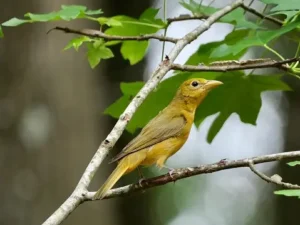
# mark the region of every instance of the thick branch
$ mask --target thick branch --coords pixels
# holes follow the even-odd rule
[[[208,66],[204,65],[192,66],[194,65],[188,65],[172,64],[171,66],[173,70],[187,71],[198,72],[202,71],[219,72],[224,72],[236,70],[254,69],[261,68],[270,68],[272,67],[280,69],[286,71],[288,70],[288,66],[286,64],[288,63],[300,61],[300,58],[290,58],[292,59],[281,60],[283,61],[278,61],[270,59],[254,59],[239,61],[231,60],[233,61],[219,61],[209,64]]]
[[[91,29],[87,29],[77,30],[66,27],[60,27],[58,26],[48,31],[48,33],[53,30],[58,30],[63,31],[66,33],[70,33],[82,35],[90,37],[95,37],[102,38],[106,40],[111,40],[109,41],[116,40],[122,41],[129,40],[133,40],[140,41],[152,39],[157,39],[155,40],[170,42],[175,43],[180,39],[168,37],[165,37],[161,35],[149,34],[137,36],[128,36],[110,35],[106,34],[98,30]]]
[[[142,182],[142,187],[139,183],[128,185],[123,187],[117,188],[110,190],[105,198],[110,198],[124,196],[134,192],[145,190],[154,187],[159,186],[182,179],[202,174],[212,173],[224,170],[243,167],[251,167],[251,162],[254,166],[254,164],[258,164],[275,161],[280,161],[286,159],[294,159],[300,157],[300,151],[292,151],[294,152],[289,152],[258,156],[257,157],[247,158],[243,159],[226,161],[222,160],[220,162],[212,164],[204,165],[196,167],[192,167],[177,169],[173,172],[171,177],[169,173],[160,176],[148,179]],[[91,201],[95,193],[96,192],[88,192],[85,196],[85,201]],[[297,188],[300,186],[291,186],[289,185],[284,188]],[[274,184],[282,185],[282,182],[278,183],[265,179],[266,181],[276,183]]]
[[[243,4],[239,7],[241,7],[245,10],[261,18],[272,22],[280,26],[282,26],[284,24],[283,21],[280,20],[276,18],[269,16],[263,14],[259,12],[254,9],[249,7],[244,4]]]
[[[114,146],[116,142],[122,134],[128,122],[141,104],[152,90],[155,89],[161,80],[170,69],[172,64],[184,47],[193,41],[204,32],[209,29],[210,26],[222,17],[236,8],[240,6],[243,2],[242,0],[237,0],[229,6],[227,6],[213,14],[205,21],[195,29],[177,41],[175,45],[168,56],[168,58],[162,62],[154,72],[149,80],[134,98],[128,106],[108,136],[99,147],[83,174],[72,195],[44,222],[44,225],[50,225],[60,224],[79,204],[83,202],[83,195],[86,194],[88,186],[97,170],[107,155],[110,149]]]
[[[288,189],[300,189],[300,186],[298,185],[293,184],[289,183],[286,183],[276,179],[273,179],[260,172],[256,169],[255,170],[254,164],[252,160],[249,160],[249,166],[252,171],[262,179],[266,181],[266,182],[273,183],[277,185],[281,186]]]

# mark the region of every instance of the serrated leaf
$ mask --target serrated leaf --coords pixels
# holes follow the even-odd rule
[[[252,22],[247,20],[245,17],[244,10],[240,8],[237,8],[226,15],[219,20],[219,22],[228,23],[232,24],[236,26],[236,28],[243,28],[256,29],[260,28],[260,26]],[[188,1],[190,2],[183,2],[185,1],[179,2],[182,6],[190,11],[195,15],[210,15],[214,13],[220,9],[208,6],[201,5],[198,3],[192,0]]]
[[[80,11],[84,11],[88,8],[86,6],[80,5],[63,5],[62,4],[61,9],[66,10],[73,10]]]
[[[296,197],[300,198],[300,189],[286,189],[288,190],[283,190],[275,191],[274,194],[279,195],[283,195],[289,197]]]
[[[37,14],[27,13],[23,16],[30,18],[32,21],[37,22],[45,22],[49,21],[58,20],[60,19],[59,15],[55,12],[50,12],[52,13],[44,14]]]
[[[114,22],[110,24],[111,28],[107,29],[105,33],[110,35],[133,36],[137,36],[139,35],[155,33],[167,25],[160,19],[155,18],[159,9],[154,9],[150,8],[145,11],[138,20],[134,18],[126,16],[117,16],[109,18]],[[131,65],[138,63],[145,56],[148,45],[148,41],[143,41],[139,42],[135,41],[123,41],[121,48],[121,52],[124,59],[129,59]],[[99,23],[107,23],[109,20],[106,18],[100,18]],[[115,24],[117,20],[119,23]]]
[[[133,65],[142,60],[144,56],[146,53],[149,43],[148,41],[124,41],[121,47],[121,53],[124,59],[128,59],[130,61],[130,65]]]
[[[0,27],[0,38],[3,38],[4,36],[4,35],[1,25]]]
[[[281,81],[281,75],[275,75],[268,76],[264,75],[251,75],[247,76],[240,72],[233,72],[230,76],[226,75],[218,78],[224,81],[224,85],[222,85],[208,95],[197,110],[196,113],[195,120],[196,124],[200,124],[207,117],[214,114],[219,113],[209,130],[207,140],[210,144],[211,143],[229,116],[234,113],[238,114],[242,122],[256,125],[256,120],[262,104],[261,93],[265,91],[280,90],[290,90],[288,85]]]
[[[61,5],[61,10],[53,12],[42,14],[26,13],[23,17],[31,19],[29,20],[25,20],[16,18],[12,18],[1,25],[6,26],[17,26],[25,23],[40,22],[44,22],[60,20],[64,20],[68,21],[81,18],[91,19],[95,19],[89,16],[100,14],[102,13],[102,9],[94,10],[87,10],[86,6],[76,5]]]
[[[86,36],[82,36],[77,38],[72,39],[64,49],[65,50],[69,49],[73,47],[77,52],[79,48],[84,42],[91,42],[92,40],[92,39]]]
[[[60,17],[62,19],[67,21],[78,18],[81,14],[82,13],[85,11],[86,7],[82,6],[78,6],[74,5],[67,6],[63,5],[61,10],[57,13]]]
[[[300,161],[295,161],[287,163],[289,166],[293,166],[300,165]]]
[[[120,84],[120,88],[123,94],[127,95],[132,96],[136,95],[141,88],[143,87],[144,83],[145,82],[135,82],[127,83],[121,82]]]
[[[116,26],[122,26],[122,23],[120,21],[113,19],[115,18],[100,17],[96,19],[98,20],[98,21],[101,25]]]
[[[242,39],[234,44],[231,45],[225,44],[217,48],[211,53],[210,57],[214,57],[227,55],[231,54],[235,55],[240,53],[241,51],[246,50],[250,47],[259,46],[263,46],[271,41],[296,28],[300,25],[300,21],[296,21],[280,28],[276,30],[263,31],[259,31],[255,33],[249,34],[249,36]]]
[[[114,118],[118,118],[123,112],[127,106],[130,102],[130,96],[128,95],[124,95],[116,101],[107,108],[105,109],[104,114],[106,114],[112,116]]]
[[[100,63],[101,59],[106,59],[110,58],[114,56],[111,50],[104,45],[103,41],[97,41],[93,43],[88,43],[88,60],[91,67],[92,68],[94,68]]]
[[[32,22],[29,20],[25,20],[19,19],[15,17],[11,19],[3,23],[2,22],[2,26],[12,27],[22,25],[22,24]]]
[[[88,10],[84,13],[87,15],[98,15],[103,14],[103,11],[100,9],[96,10]]]
[[[271,9],[271,12],[277,11],[292,10],[300,9],[300,2],[297,0],[283,0],[285,1],[279,0],[263,0],[261,1],[267,4],[275,4],[276,6]]]
[[[234,55],[231,53],[227,54],[226,49],[224,51],[222,46],[235,45],[233,44],[241,40],[242,40],[248,36],[250,31],[248,30],[234,30],[234,31],[228,34],[223,41],[216,42],[212,42],[205,45],[201,45],[197,52],[199,53],[200,59],[198,56],[194,64],[192,65],[198,65],[196,64],[202,63],[206,64],[218,60],[231,60],[238,59],[245,54],[246,51],[240,51],[238,54]],[[192,61],[194,56],[191,56],[187,63],[187,64],[191,64],[191,59]],[[216,50],[217,48],[217,54],[216,52],[215,54]],[[210,55],[210,57],[206,56]]]

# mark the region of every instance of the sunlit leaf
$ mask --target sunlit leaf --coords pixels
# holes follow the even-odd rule
[[[279,195],[283,195],[289,197],[296,197],[300,198],[300,189],[286,189],[288,190],[283,190],[275,191],[274,194]]]
[[[22,24],[32,22],[29,20],[25,20],[19,19],[15,17],[11,19],[3,23],[2,22],[2,26],[12,27],[22,25]]]
[[[69,49],[73,47],[77,52],[79,48],[84,42],[88,42],[92,41],[92,39],[86,36],[82,36],[77,38],[72,39],[64,49],[65,50]]]
[[[225,83],[210,93],[202,103],[196,112],[196,118],[195,120],[196,124],[200,124],[207,117],[214,114],[219,113],[209,130],[207,139],[211,143],[227,119],[234,113],[238,114],[242,122],[256,125],[256,120],[262,104],[261,93],[265,91],[286,90],[286,91],[291,89],[282,81],[280,75],[272,75],[268,76],[262,75],[251,75],[247,76],[240,72],[234,72],[229,76],[226,74],[218,78]]]
[[[106,59],[111,58],[114,56],[111,50],[105,46],[103,41],[97,41],[93,43],[88,43],[88,54],[87,52],[89,62],[91,67],[94,68],[100,63],[101,59]]]
[[[121,48],[121,53],[124,59],[128,59],[131,65],[133,65],[142,60],[144,56],[146,53],[149,43],[148,41],[124,41]]]
[[[146,34],[156,33],[159,30],[165,27],[165,23],[161,19],[157,19],[156,16],[158,12],[158,9],[149,8],[141,15],[139,19],[134,18],[126,16],[116,16],[111,18],[110,24],[107,24],[112,27],[108,29],[104,33],[111,35],[132,36],[136,36]],[[142,60],[145,55],[147,51],[148,43],[150,41],[123,41],[121,48],[121,52],[124,59],[128,59],[131,65],[135,64]],[[110,21],[106,18],[99,18],[100,23],[107,23]]]
[[[293,166],[300,165],[300,161],[294,161],[287,163],[289,166]]]

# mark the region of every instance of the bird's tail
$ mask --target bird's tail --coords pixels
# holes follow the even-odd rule
[[[97,192],[94,196],[93,199],[100,199],[104,198],[106,193],[112,188],[127,170],[128,168],[128,164],[126,161],[122,160],[121,160],[118,165],[117,167],[112,173],[102,186]]]

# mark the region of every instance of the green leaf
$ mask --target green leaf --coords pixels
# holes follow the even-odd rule
[[[211,53],[210,57],[215,57],[219,56],[219,57],[231,54],[235,55],[240,53],[241,51],[246,50],[250,47],[259,46],[263,46],[269,42],[296,28],[300,25],[300,21],[296,21],[280,28],[276,30],[264,31],[259,31],[255,33],[250,33],[249,36],[242,39],[231,45],[226,44],[222,45],[217,48]]]
[[[167,25],[160,19],[155,18],[158,12],[158,9],[149,8],[141,15],[139,19],[132,18],[127,16],[118,16],[107,18],[102,17],[98,19],[101,24],[106,24],[112,27],[105,31],[106,34],[112,35],[131,36],[135,36],[154,33],[163,28]],[[131,65],[135,64],[142,60],[146,53],[149,41],[143,41],[139,42],[135,41],[123,41],[121,48],[121,53],[124,59],[128,59]]]
[[[121,47],[121,53],[124,59],[128,59],[131,65],[133,65],[142,60],[144,56],[146,53],[149,43],[148,41],[124,41]]]
[[[86,11],[87,7],[86,6],[78,5],[63,5],[62,4],[61,9],[66,10],[83,11]]]
[[[289,166],[293,166],[300,165],[300,161],[295,161],[287,163]]]
[[[283,195],[289,197],[296,197],[300,198],[300,189],[286,189],[288,190],[283,190],[275,191],[274,194],[279,195]]]
[[[21,25],[22,24],[32,22],[29,20],[25,20],[19,19],[15,17],[11,19],[3,23],[2,22],[2,26],[12,27]]]
[[[219,22],[228,23],[232,24],[236,26],[236,28],[243,28],[256,29],[260,28],[260,26],[246,19],[244,14],[244,10],[240,8],[237,8],[221,18]],[[210,15],[214,13],[220,9],[216,8],[202,5],[192,0],[188,2],[190,3],[183,1],[179,3],[185,8],[190,11],[195,15]]]
[[[59,20],[60,18],[58,14],[59,13],[53,12],[46,14],[37,14],[27,13],[23,16],[30,18],[32,21],[37,22],[46,22],[55,20]]]
[[[0,38],[3,38],[4,36],[4,35],[1,25],[0,27]]]
[[[69,49],[73,47],[77,52],[79,48],[84,42],[91,42],[92,40],[92,39],[86,36],[82,36],[77,38],[72,39],[64,49],[65,50]]]
[[[44,22],[60,20],[64,20],[69,21],[75,19],[83,18],[90,19],[94,19],[90,16],[99,14],[103,13],[101,9],[95,10],[87,10],[86,6],[76,5],[61,5],[61,10],[53,12],[43,14],[39,14],[27,13],[23,16],[26,18],[29,18],[29,20],[25,20],[16,18],[12,18],[1,25],[6,26],[16,26],[21,25],[25,23],[40,22]]]
[[[126,108],[129,103],[130,103],[130,99],[131,99],[129,95],[124,95],[115,102],[109,106],[109,107],[105,109],[104,114],[106,114],[112,116],[114,118],[118,118],[123,112]],[[127,127],[126,129],[128,129]]]
[[[280,80],[281,76],[277,75],[266,76],[264,75],[251,75],[247,76],[240,72],[234,72],[234,73],[223,75],[217,79],[223,80],[224,84],[211,92],[201,104],[197,111],[196,110],[195,122],[198,126],[207,117],[214,114],[219,113],[209,130],[207,140],[211,143],[229,116],[234,113],[238,114],[242,122],[256,125],[256,120],[262,104],[261,95],[262,91],[290,90],[289,86]]]
[[[83,14],[86,9],[86,7],[84,6],[72,5],[66,6],[68,5],[62,5],[62,9],[57,13],[60,17],[62,19],[67,21],[72,20],[77,18],[82,14]]]
[[[97,18],[98,22],[102,25],[113,26],[122,26],[122,23],[119,21],[113,18],[102,17],[98,17],[100,18]]]
[[[89,10],[85,11],[85,15],[91,15],[89,16],[94,15],[98,15],[103,14],[103,11],[100,9],[96,10]]]
[[[270,10],[272,11],[276,11],[293,10],[300,9],[300,2],[297,0],[283,0],[285,1],[279,0],[261,0],[266,4],[273,4],[277,5]]]
[[[102,40],[92,43],[88,43],[88,60],[90,64],[91,67],[94,68],[100,63],[101,59],[106,59],[110,58],[114,56],[111,50],[105,46],[103,41]]]
[[[127,95],[132,96],[136,95],[141,88],[143,87],[144,83],[145,82],[135,82],[127,83],[121,82],[120,84],[120,88],[123,94]]]

